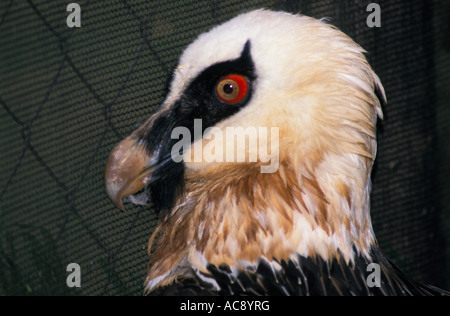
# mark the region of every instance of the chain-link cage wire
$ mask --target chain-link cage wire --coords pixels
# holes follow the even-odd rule
[[[319,18],[326,17],[368,51],[368,58],[386,88],[389,103],[384,107],[385,119],[380,125],[378,156],[373,176],[372,213],[374,228],[382,248],[401,269],[416,280],[449,288],[449,268],[443,264],[450,254],[445,241],[450,239],[450,148],[448,140],[450,125],[450,66],[449,1],[402,0],[372,1],[207,0],[148,1],[126,0],[102,1],[78,0],[81,10],[81,28],[70,28],[66,25],[68,0],[0,0],[0,295],[142,295],[148,259],[147,243],[158,218],[151,207],[128,206],[126,214],[117,210],[106,196],[103,177],[106,161],[112,148],[133,130],[137,122],[149,117],[164,98],[170,76],[182,51],[200,33],[240,13],[262,7],[304,14]],[[69,288],[66,283],[68,263],[78,263],[81,268],[81,288]],[[371,28],[366,24],[369,2],[379,3],[381,10],[381,28]]]

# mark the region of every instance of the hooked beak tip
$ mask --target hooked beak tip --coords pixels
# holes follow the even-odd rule
[[[125,210],[122,199],[124,198],[123,194],[119,191],[121,191],[121,187],[114,182],[109,182],[107,178],[106,183],[106,190],[109,197],[112,201],[116,207],[122,211],[126,211]]]
[[[127,197],[136,193],[145,188],[151,175],[151,169],[146,166],[150,158],[144,146],[136,143],[135,139],[128,137],[116,146],[109,157],[105,173],[105,180],[106,192],[116,206],[120,210],[125,211],[122,200]]]

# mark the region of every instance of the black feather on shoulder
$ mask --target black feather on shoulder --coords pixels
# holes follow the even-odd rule
[[[309,257],[298,256],[297,260],[281,261],[274,264],[266,260],[260,260],[257,266],[238,271],[233,273],[228,266],[209,266],[210,275],[204,275],[194,278],[180,280],[172,285],[156,289],[149,295],[210,295],[243,296],[450,296],[450,293],[432,286],[424,285],[410,280],[392,263],[384,256],[380,250],[372,251],[373,260],[369,262],[364,256],[356,256],[353,264],[347,264],[341,259],[335,259],[330,262],[318,257],[313,258]],[[372,270],[367,271],[367,266],[372,263],[376,263],[380,268],[380,286],[369,287],[367,280]],[[219,290],[215,289],[211,284],[218,284]]]

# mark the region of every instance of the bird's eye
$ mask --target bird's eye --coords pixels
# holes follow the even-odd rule
[[[243,100],[247,96],[248,90],[248,82],[245,77],[240,75],[233,74],[225,77],[220,80],[216,87],[216,93],[218,98],[223,102],[229,104],[234,104],[239,102]]]

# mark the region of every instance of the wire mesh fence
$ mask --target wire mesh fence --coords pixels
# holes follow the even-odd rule
[[[368,58],[386,88],[389,102],[384,111],[386,117],[380,126],[378,159],[374,172],[374,189],[372,197],[372,213],[375,230],[383,250],[409,275],[417,280],[448,287],[449,271],[444,260],[450,256],[446,243],[450,238],[449,144],[447,140],[450,118],[448,88],[450,84],[449,6],[445,1],[348,1],[344,2],[326,1],[253,0],[195,1],[144,1],[124,0],[104,1],[78,0],[81,10],[81,28],[69,28],[66,23],[69,1],[29,0],[0,0],[0,295],[141,295],[148,261],[147,242],[158,219],[151,206],[128,206],[125,214],[114,208],[104,191],[103,172],[111,149],[135,128],[138,122],[148,117],[164,99],[168,81],[182,51],[200,33],[242,12],[262,7],[304,14],[319,18],[327,17],[368,51]],[[373,29],[367,26],[367,4],[377,2],[382,10],[382,27]],[[82,280],[81,288],[67,288],[68,263],[77,263],[81,266]]]

